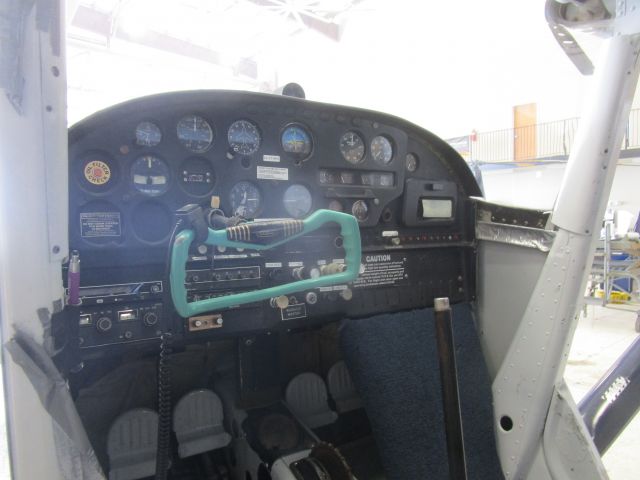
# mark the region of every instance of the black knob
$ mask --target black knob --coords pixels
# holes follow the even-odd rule
[[[156,324],[158,321],[158,316],[153,312],[146,312],[143,317],[143,321],[144,325],[148,326],[152,326]]]
[[[110,331],[113,325],[112,320],[108,317],[104,316],[99,318],[96,323],[96,327],[99,332],[104,333]]]
[[[272,280],[278,281],[282,280],[283,272],[282,270],[278,268],[273,268],[275,269],[270,269],[268,273],[268,277]]]

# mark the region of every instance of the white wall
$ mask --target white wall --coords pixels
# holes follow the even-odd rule
[[[544,166],[513,168],[507,168],[499,170],[483,170],[483,180],[486,198],[491,201],[531,208],[550,210],[553,206],[561,184],[566,164],[557,164]],[[640,159],[629,160],[625,159],[618,167],[609,201],[617,203],[618,208],[629,211],[635,215],[640,211]]]

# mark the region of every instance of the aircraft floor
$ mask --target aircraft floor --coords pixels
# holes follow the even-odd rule
[[[577,402],[610,366],[635,338],[637,334],[634,330],[636,311],[627,307],[619,309],[596,306],[587,306],[586,315],[581,315],[564,377]],[[637,473],[640,468],[640,458],[637,454],[640,449],[640,415],[638,415],[604,456],[603,461],[612,480],[631,480],[637,478]],[[6,416],[0,413],[0,479],[10,479],[10,467],[6,436]],[[0,412],[4,412],[4,399],[3,384],[0,380]]]

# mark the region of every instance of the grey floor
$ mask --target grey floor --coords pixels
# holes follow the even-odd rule
[[[629,345],[637,335],[634,328],[636,316],[636,309],[627,307],[613,308],[606,308],[590,305],[580,317],[565,374],[565,378],[577,402],[597,381],[616,359]],[[612,480],[637,480],[640,466],[640,414],[631,423],[605,455],[602,459]],[[10,479],[10,470],[6,437],[6,425],[4,411],[4,393],[0,382],[0,479]]]

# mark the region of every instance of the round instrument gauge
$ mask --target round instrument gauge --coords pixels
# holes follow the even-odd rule
[[[368,207],[367,203],[363,200],[358,200],[354,202],[352,208],[352,212],[353,216],[355,216],[358,221],[365,221],[368,217]]]
[[[179,120],[177,124],[177,135],[179,140],[186,149],[195,153],[202,153],[208,150],[212,146],[214,136],[212,127],[205,119],[197,115],[192,114],[184,117]]]
[[[374,160],[378,163],[382,165],[386,165],[390,163],[393,157],[393,147],[390,140],[386,137],[380,135],[373,138],[371,142],[371,154]]]
[[[256,152],[260,146],[261,140],[260,134],[257,127],[254,124],[247,120],[238,120],[229,127],[228,134],[228,141],[231,148],[234,152],[244,155],[250,155]]]
[[[163,194],[169,189],[170,173],[168,165],[162,160],[152,155],[145,155],[135,160],[131,168],[131,176],[132,182],[136,190],[145,195],[152,196],[157,196]]]
[[[152,147],[157,145],[161,142],[162,138],[162,134],[160,129],[155,123],[148,121],[142,121],[137,125],[135,130],[136,144],[142,146]]]
[[[260,209],[262,202],[262,196],[258,187],[252,183],[245,181],[241,181],[234,185],[230,192],[230,201],[232,209],[232,215],[238,215],[247,218],[254,218]]]
[[[407,153],[407,154],[405,158],[405,167],[408,172],[414,172],[417,170],[418,164],[418,159],[416,155],[412,153]]]
[[[312,150],[313,142],[310,134],[304,127],[297,125],[291,125],[284,130],[281,137],[281,143],[284,151],[299,159],[304,159],[308,157]]]
[[[205,158],[194,157],[186,160],[182,163],[180,171],[180,183],[186,192],[195,196],[203,196],[207,195],[212,191],[215,180],[215,173],[213,168]]]
[[[364,141],[358,133],[351,131],[345,133],[341,136],[339,144],[340,150],[343,156],[349,163],[356,164],[360,163],[364,159],[365,149]]]
[[[297,219],[305,217],[311,210],[312,204],[312,197],[310,191],[305,186],[298,184],[293,184],[288,187],[285,192],[283,198],[284,207],[288,214]]]

